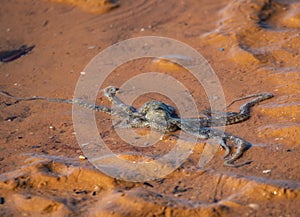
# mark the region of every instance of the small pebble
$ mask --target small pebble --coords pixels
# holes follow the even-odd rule
[[[4,204],[5,200],[4,201],[4,197],[0,197],[0,204]]]
[[[97,184],[94,188],[95,193],[96,192],[99,192],[101,189]]]
[[[283,138],[281,137],[276,137],[274,140],[276,141],[283,140]]]
[[[81,155],[79,157],[80,160],[86,160],[87,158],[85,156]]]
[[[258,210],[259,209],[259,205],[254,203],[252,203],[248,204],[249,207],[253,209]]]
[[[271,170],[269,169],[267,170],[263,170],[262,172],[263,174],[267,174],[271,172]]]
[[[140,31],[142,32],[145,31],[144,27],[143,29],[142,27]]]
[[[87,73],[83,71],[79,73],[82,75],[85,75]]]
[[[219,51],[223,52],[225,49],[223,48],[219,48]]]

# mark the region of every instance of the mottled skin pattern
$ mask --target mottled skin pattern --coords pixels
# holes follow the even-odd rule
[[[104,96],[117,107],[114,109],[89,103],[79,99],[58,99],[60,98],[33,97],[23,98],[15,97],[3,91],[0,91],[1,95],[14,99],[16,103],[22,101],[43,100],[61,103],[75,104],[85,108],[113,115],[118,116],[122,119],[126,126],[137,128],[150,127],[158,131],[166,133],[174,132],[178,130],[182,130],[185,132],[198,138],[205,139],[212,138],[216,140],[226,152],[224,156],[225,161],[223,165],[237,167],[250,163],[249,161],[241,164],[233,164],[234,161],[240,157],[251,145],[250,143],[240,138],[219,130],[210,127],[228,125],[238,123],[247,120],[250,116],[250,111],[251,107],[262,101],[273,97],[274,94],[266,93],[250,95],[234,101],[232,103],[237,101],[255,97],[252,100],[242,105],[239,112],[228,112],[226,113],[217,111],[211,112],[203,112],[208,116],[199,118],[182,118],[178,117],[173,107],[159,101],[153,100],[145,103],[139,110],[126,104],[116,96],[118,88],[111,86],[104,89]],[[231,148],[228,144],[230,141],[234,143],[237,148],[230,158]]]
[[[111,86],[104,89],[105,95],[112,103],[125,112],[131,110],[127,113],[132,122],[127,123],[130,125],[137,128],[144,127],[150,127],[162,132],[173,132],[180,129],[187,133],[199,138],[204,139],[212,138],[216,140],[226,152],[224,156],[225,161],[223,165],[237,167],[250,163],[249,161],[241,164],[233,164],[233,162],[241,156],[251,145],[250,143],[240,138],[219,130],[210,127],[212,126],[220,126],[234,124],[247,120],[250,116],[250,108],[260,102],[273,97],[272,93],[266,93],[250,95],[234,101],[231,104],[237,101],[253,97],[255,97],[254,99],[242,105],[239,112],[230,112],[226,113],[217,111],[212,114],[221,116],[212,117],[194,118],[182,119],[177,116],[173,107],[159,101],[154,100],[145,103],[140,110],[128,109],[133,107],[127,105],[116,96],[118,89]],[[231,152],[231,148],[227,144],[230,140],[237,146],[237,150],[231,157],[227,158]]]

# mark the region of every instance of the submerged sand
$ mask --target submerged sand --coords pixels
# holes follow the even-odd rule
[[[10,105],[8,99],[0,97],[0,216],[299,216],[300,192],[299,142],[300,134],[300,3],[290,0],[253,0],[179,1],[143,0],[129,1],[121,0],[117,2],[99,1],[97,5],[85,4],[81,1],[67,1],[58,4],[52,1],[15,0],[2,2],[0,10],[0,50],[8,50],[17,48],[24,44],[36,46],[31,53],[15,61],[0,65],[0,88],[17,96],[30,96],[34,95],[64,98],[71,98],[81,71],[94,56],[107,47],[117,42],[134,37],[151,35],[170,37],[186,43],[193,47],[208,60],[221,82],[227,102],[252,93],[271,92],[276,96],[252,109],[252,117],[245,122],[226,127],[226,131],[245,139],[253,144],[238,162],[252,160],[251,164],[237,168],[223,167],[223,150],[219,150],[212,160],[203,168],[197,167],[199,156],[207,144],[201,140],[185,163],[171,174],[158,180],[143,182],[128,182],[115,179],[103,174],[87,161],[78,158],[82,153],[74,134],[71,106],[46,102],[26,102]],[[172,64],[159,64],[145,59],[118,68],[105,82],[104,86],[111,85],[119,86],[130,77],[149,70],[158,70],[173,76],[188,86],[200,110],[207,109],[209,105],[202,87],[184,69]],[[111,117],[103,114],[96,114],[99,133],[116,153],[132,153],[140,149],[132,149],[124,144],[111,127]],[[146,154],[152,156],[167,152],[174,143],[174,137],[160,142]],[[140,106],[151,97],[166,101],[162,96],[153,95],[136,100],[136,106]],[[124,159],[140,161],[138,154],[132,156],[123,154]],[[98,103],[110,104],[102,97]],[[230,109],[237,110],[239,105],[235,105]]]

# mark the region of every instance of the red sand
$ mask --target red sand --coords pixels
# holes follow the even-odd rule
[[[7,107],[8,99],[1,97],[0,128],[0,216],[291,216],[300,216],[300,170],[299,163],[300,143],[300,60],[299,56],[300,44],[300,5],[297,1],[279,0],[258,0],[174,1],[151,0],[119,1],[119,8],[107,1],[99,1],[99,5],[79,8],[83,1],[65,1],[73,5],[47,1],[16,0],[2,2],[0,10],[0,50],[18,49],[22,44],[36,45],[32,53],[12,62],[0,65],[0,89],[17,96],[39,96],[71,98],[81,71],[93,57],[105,48],[117,42],[134,37],[151,35],[170,37],[186,43],[193,47],[207,59],[219,77],[228,103],[235,99],[252,93],[269,92],[274,93],[275,97],[256,106],[252,111],[252,117],[246,122],[226,127],[226,131],[245,139],[253,144],[238,162],[252,160],[252,164],[237,168],[224,167],[221,149],[203,170],[196,167],[199,156],[203,149],[203,143],[199,143],[194,152],[181,167],[163,179],[144,183],[134,183],[116,180],[99,172],[87,161],[79,161],[78,156],[83,155],[73,133],[71,106],[46,102],[25,102]],[[188,84],[200,110],[206,109],[205,94],[193,77],[187,75],[184,70],[170,65],[154,66],[178,79],[184,84]],[[116,73],[109,77],[104,84],[119,86],[131,76],[151,69],[146,60],[119,67]],[[122,146],[109,127],[109,117],[98,113],[96,119],[102,122],[107,143],[116,144],[115,151],[123,152]],[[161,141],[160,152],[167,151],[172,140]]]

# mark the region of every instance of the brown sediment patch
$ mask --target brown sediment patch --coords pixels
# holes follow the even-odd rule
[[[100,14],[105,13],[113,9],[114,8],[119,7],[119,3],[117,1],[113,0],[50,0],[50,1],[68,4],[79,7],[86,11],[97,14]]]
[[[272,1],[253,1],[246,0],[238,2],[232,1],[220,12],[222,19],[218,24],[218,28],[209,34],[203,36],[212,44],[217,43],[230,50],[230,58],[240,65],[249,64],[260,64],[263,66],[258,70],[264,69],[264,82],[269,82],[273,84],[273,89],[275,96],[275,102],[266,104],[262,108],[262,113],[268,115],[272,118],[277,118],[281,123],[274,128],[267,128],[271,131],[276,129],[276,133],[270,133],[271,137],[278,133],[283,135],[291,131],[293,138],[298,136],[298,131],[294,132],[293,127],[282,128],[282,133],[279,133],[281,126],[286,126],[290,122],[296,123],[299,119],[299,93],[300,89],[299,82],[299,50],[300,46],[299,41],[299,37],[293,23],[298,17],[298,2]],[[287,25],[281,23],[285,21]],[[241,28],[243,24],[246,28]]]
[[[214,68],[222,83],[228,101],[253,93],[272,92],[276,96],[254,108],[249,121],[225,128],[228,132],[245,139],[254,145],[238,161],[253,160],[252,164],[239,168],[230,168],[222,166],[224,150],[220,150],[203,168],[199,168],[199,155],[204,153],[203,140],[196,145],[194,151],[182,166],[169,175],[157,180],[138,183],[119,181],[96,170],[86,161],[78,161],[78,155],[82,154],[73,133],[70,105],[51,104],[46,102],[24,103],[8,106],[6,99],[1,99],[0,125],[1,129],[0,150],[0,216],[19,216],[23,213],[28,215],[91,216],[282,216],[299,216],[299,141],[299,62],[299,52],[300,48],[298,22],[299,14],[296,1],[237,0],[169,1],[149,0],[121,1],[119,9],[99,16],[72,9],[72,6],[50,3],[50,1],[4,1],[1,5],[1,50],[23,43],[36,44],[36,49],[29,55],[7,64],[0,66],[1,88],[18,96],[40,95],[64,98],[71,98],[80,72],[91,59],[106,47],[116,42],[137,36],[152,35],[169,36],[186,42],[205,55]],[[140,149],[125,146],[112,131],[110,117],[96,114],[100,135],[121,159],[136,162],[149,162],[162,153],[167,153],[173,146],[174,140],[161,141],[151,149],[140,154]],[[190,88],[200,110],[204,110],[207,104],[206,95],[194,78],[175,64],[162,60],[152,66],[168,72]],[[106,85],[118,85],[145,69],[142,61],[136,65],[122,68],[106,81]],[[42,153],[46,156],[35,156],[24,163],[24,154],[29,152]],[[161,96],[151,95],[156,99],[169,103],[168,99]],[[141,98],[136,103],[141,105],[152,97]],[[171,87],[166,83],[165,88]],[[108,102],[101,100],[101,104]],[[138,135],[145,136],[145,132]]]
[[[153,64],[160,68],[160,70],[170,71],[175,72],[182,72],[183,70],[182,66],[181,66],[174,62],[171,62],[171,61],[167,59],[158,58],[154,60],[153,59]]]
[[[231,1],[223,10],[219,11],[222,18],[216,29],[209,33],[204,34],[203,36],[208,42],[213,44],[218,42],[226,50],[230,50],[230,54],[227,58],[231,58],[238,64],[255,64],[259,63],[266,64],[273,64],[278,66],[282,66],[287,64],[295,66],[299,66],[299,54],[299,50],[295,47],[299,47],[298,33],[297,29],[289,29],[289,32],[283,30],[281,31],[274,27],[263,28],[263,26],[268,26],[268,22],[274,21],[274,23],[281,22],[282,17],[287,15],[286,7],[297,8],[297,3],[292,3],[284,5],[280,4],[275,1],[261,0],[263,1],[244,0],[242,1]],[[277,11],[286,11],[282,14]],[[289,58],[289,62],[285,60]],[[242,28],[243,25],[247,28]]]
[[[298,101],[299,102],[295,102],[276,104],[274,103],[263,106],[261,112],[263,113],[279,119],[280,120],[288,119],[291,122],[299,122],[300,118],[300,102]],[[294,100],[298,100],[300,99],[296,99]]]
[[[283,30],[287,28],[296,28],[296,29],[300,27],[300,13],[299,6],[300,6],[299,2],[293,1],[288,2],[286,1],[279,1],[273,0],[264,5],[259,15],[260,21],[259,19],[259,24],[264,28],[272,29],[273,28],[279,29]]]
[[[48,216],[46,215],[54,216],[52,215],[59,216],[66,216],[71,214],[71,210],[70,210],[60,201],[56,201],[55,199],[51,199],[34,195],[26,194],[17,194],[17,193],[5,198],[9,201],[11,201],[17,211],[20,215],[29,214],[34,216],[43,215]]]
[[[293,123],[291,120],[291,123],[279,124],[275,125],[275,124],[262,127],[258,129],[259,131],[259,136],[263,136],[269,138],[273,138],[275,142],[276,141],[279,141],[284,143],[290,146],[290,147],[294,147],[297,148],[300,137],[300,125],[297,123]]]
[[[274,83],[275,87],[275,88],[278,92],[286,94],[286,96],[291,95],[298,96],[298,100],[299,100],[300,86],[300,72],[298,66],[297,68],[291,67],[292,68],[286,67],[288,68],[279,68],[273,73],[269,75],[269,80]],[[287,98],[289,97],[284,97]]]
[[[287,13],[284,16],[282,21],[282,25],[289,28],[295,28],[299,29],[300,27],[300,4],[296,2],[290,6]]]
[[[65,159],[58,157],[46,156],[49,158],[43,158],[43,156],[37,156],[27,159],[23,167],[17,170],[6,173],[0,175],[0,188],[1,196],[4,196],[5,200],[2,211],[4,214],[13,213],[15,215],[18,213],[25,213],[29,215],[48,215],[67,216],[74,212],[74,207],[85,201],[85,196],[88,195],[98,194],[103,190],[111,189],[114,184],[114,180],[102,174],[87,168],[83,169],[75,162],[70,159]],[[73,195],[73,197],[67,198],[66,195]]]
[[[0,175],[0,192],[5,201],[1,213],[20,213],[42,215],[58,215],[65,216],[75,214],[82,216],[136,216],[154,214],[164,214],[196,216],[230,216],[230,212],[234,209],[236,213],[252,213],[261,210],[266,204],[275,203],[282,203],[289,199],[295,203],[299,202],[299,183],[287,181],[274,181],[264,178],[247,176],[243,177],[230,174],[220,174],[214,171],[204,171],[198,170],[190,171],[183,169],[160,180],[133,184],[115,180],[85,165],[68,158],[45,156],[35,156],[27,160],[23,167],[18,170],[5,173]],[[206,189],[211,189],[209,194]]]

